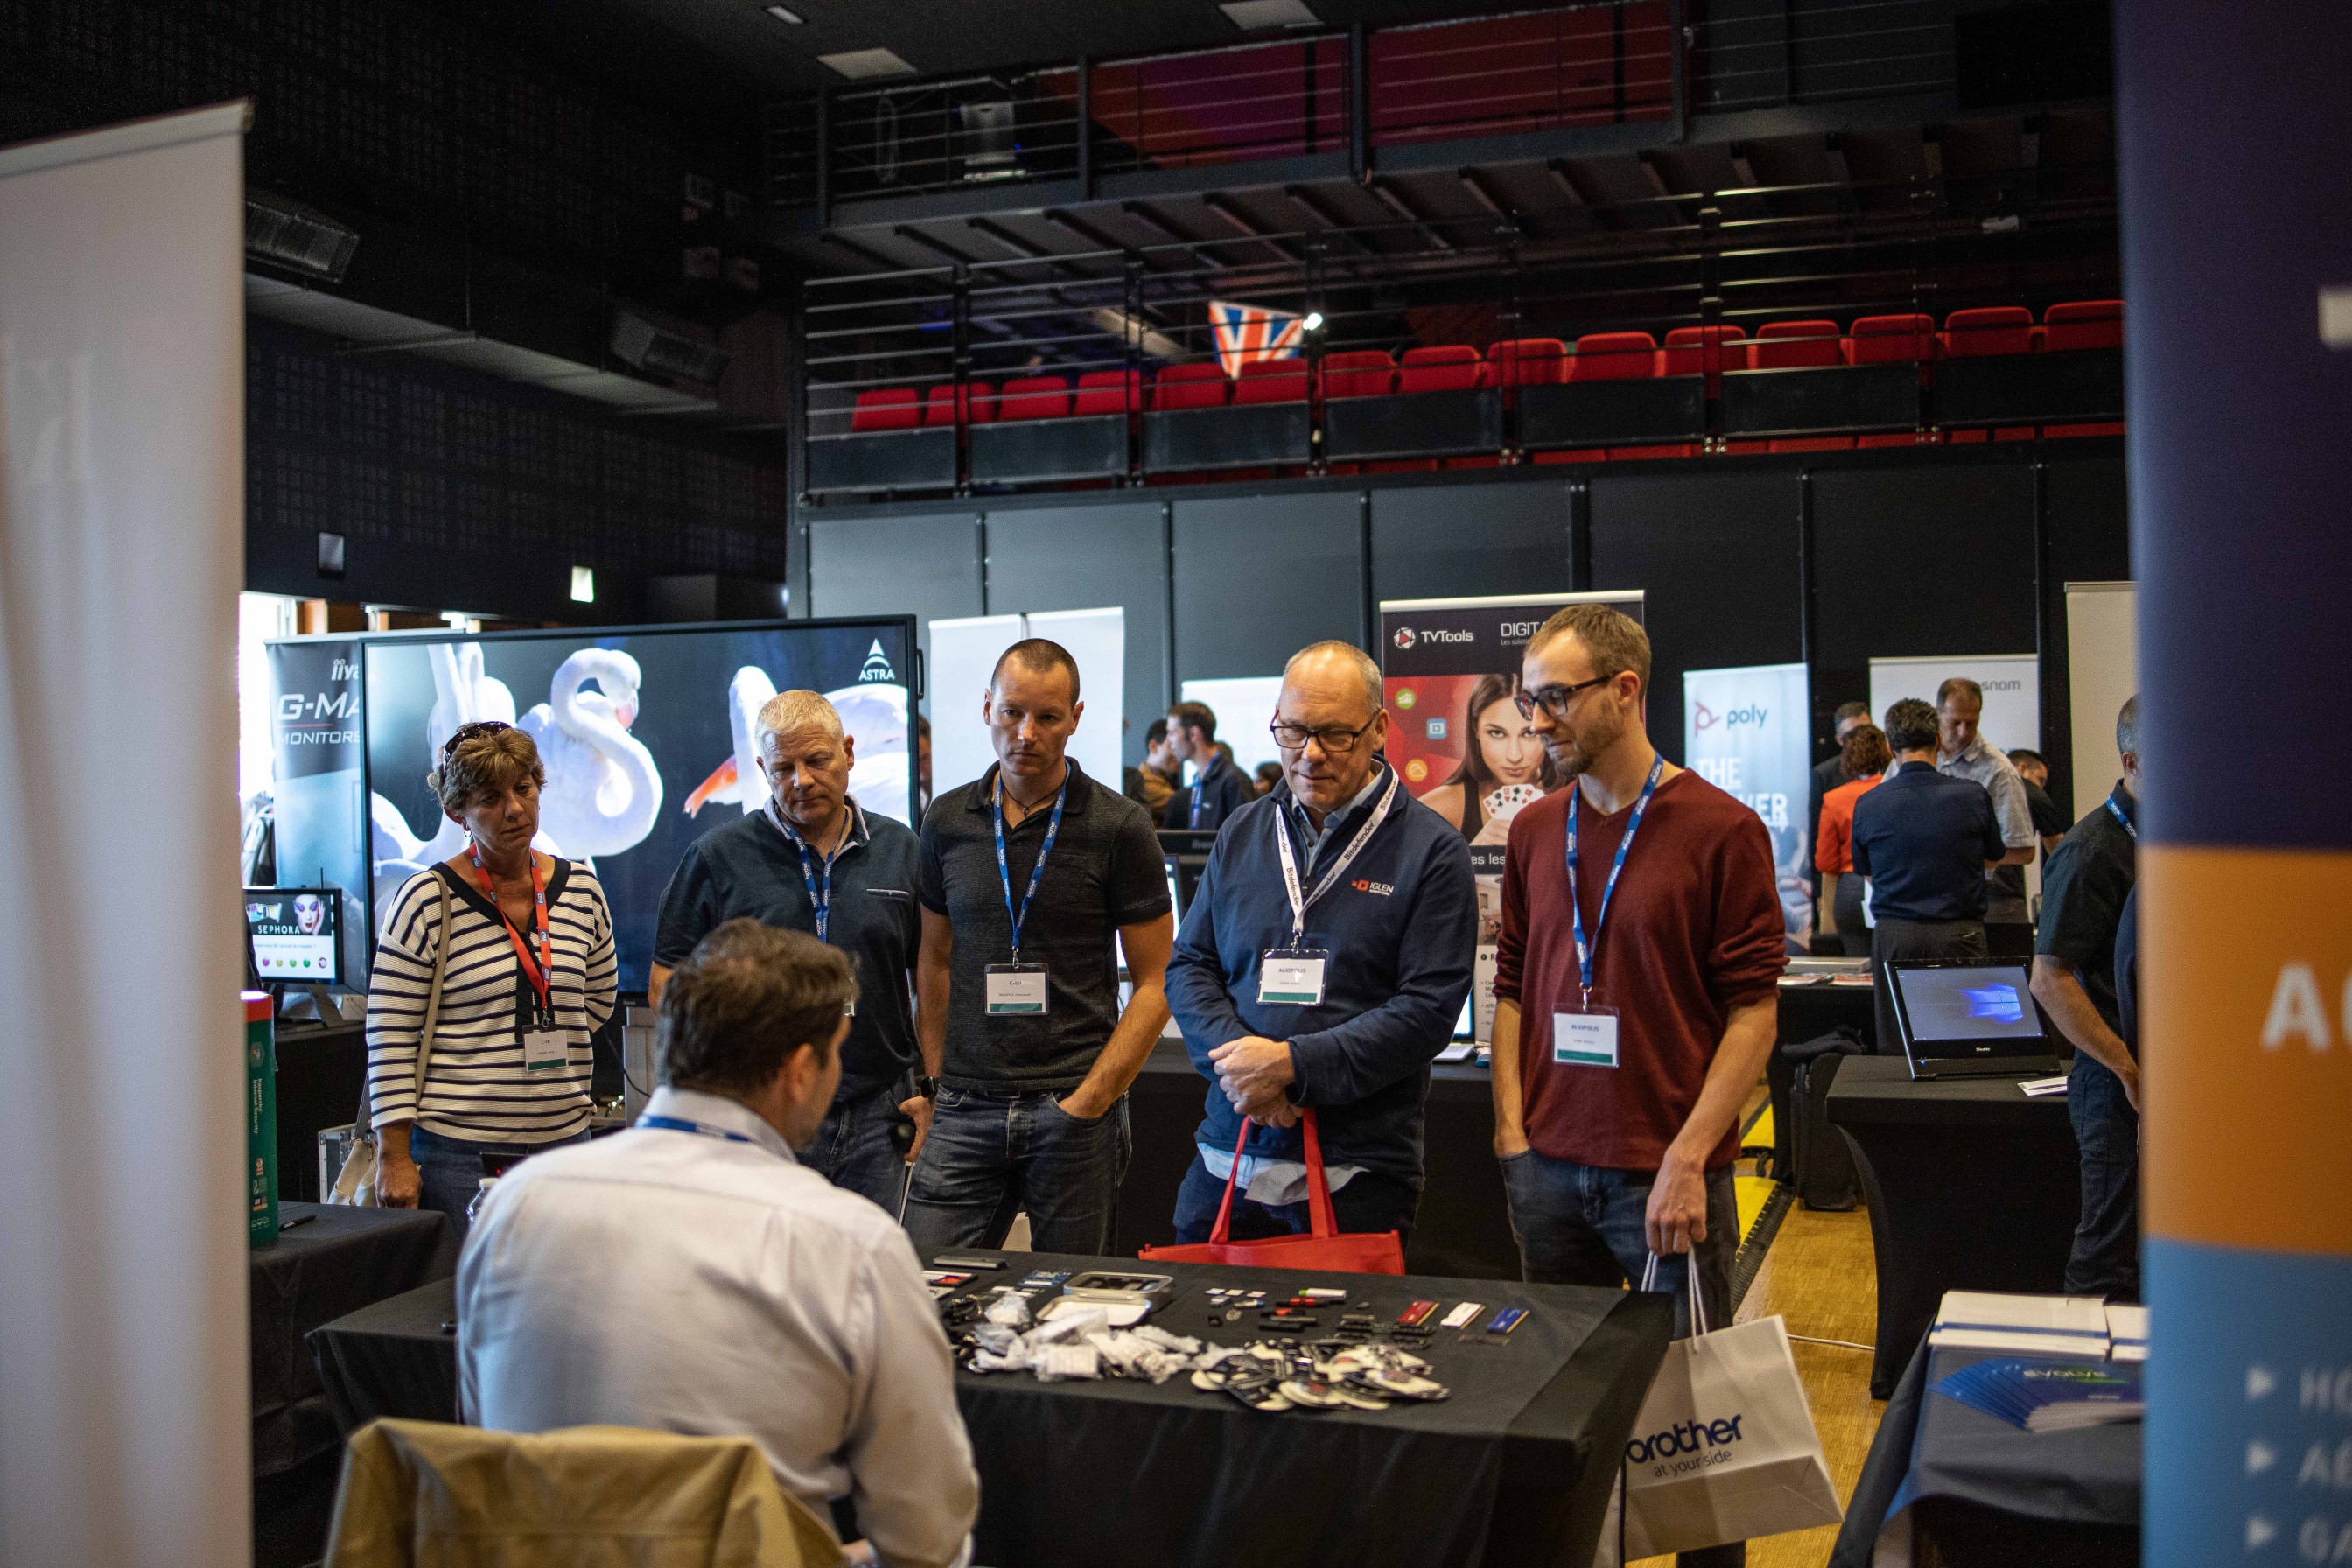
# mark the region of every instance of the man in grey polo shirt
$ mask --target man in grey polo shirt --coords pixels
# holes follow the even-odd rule
[[[1989,952],[1996,955],[2028,956],[2033,950],[2033,938],[2021,868],[2034,858],[2039,840],[2022,779],[2005,753],[1984,740],[1978,729],[1982,709],[1982,689],[1976,680],[1957,677],[1945,679],[1937,691],[1939,749],[1936,760],[1937,772],[1978,783],[1990,795],[2006,848],[2004,859],[1986,870],[1987,903],[1983,918]]]
[[[1103,1257],[1114,1251],[1118,1193],[1130,1151],[1126,1094],[1170,1015],[1163,984],[1175,930],[1161,852],[1145,808],[1085,773],[1065,752],[1083,713],[1076,662],[1059,644],[1029,638],[1001,655],[982,705],[998,763],[981,779],[940,795],[924,820],[919,849],[922,934],[916,977],[925,1058],[942,1061],[933,1117],[912,1174],[906,1222],[919,1254],[1003,1243],[1016,1211],[1026,1209],[1035,1249]],[[1118,1005],[1118,950],[1122,948],[1135,989],[1123,1016]]]

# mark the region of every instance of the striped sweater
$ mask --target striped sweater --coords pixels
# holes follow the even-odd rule
[[[569,1137],[584,1130],[590,1112],[593,1031],[609,1018],[615,1002],[616,967],[609,910],[600,883],[583,865],[558,860],[546,894],[553,956],[552,1000],[558,1028],[569,1038],[568,1060],[562,1068],[528,1071],[520,1044],[535,997],[496,907],[472,882],[444,867],[414,877],[399,890],[383,923],[372,972],[366,1018],[369,1098],[373,1128],[413,1119],[433,1134],[482,1142],[530,1144]],[[450,883],[447,957],[440,1007],[420,1111],[415,1090],[415,1058],[437,950],[444,937],[434,876]]]

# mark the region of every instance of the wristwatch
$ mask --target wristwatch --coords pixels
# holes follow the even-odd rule
[[[917,1093],[919,1098],[935,1100],[938,1094],[940,1080],[937,1077],[921,1076],[916,1079]]]

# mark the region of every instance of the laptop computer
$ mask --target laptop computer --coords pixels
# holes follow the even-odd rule
[[[2032,1078],[2058,1072],[2057,1041],[2031,993],[2029,961],[1997,958],[1985,960],[1893,961],[1885,965],[1899,1033],[1912,1079],[1978,1077]]]

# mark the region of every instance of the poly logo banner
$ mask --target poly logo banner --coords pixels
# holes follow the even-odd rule
[[[1813,912],[1805,878],[1816,824],[1804,820],[1810,798],[1810,686],[1806,665],[1797,663],[1691,671],[1685,675],[1685,765],[1755,809],[1772,837],[1778,889],[1791,953],[1808,952]]]

